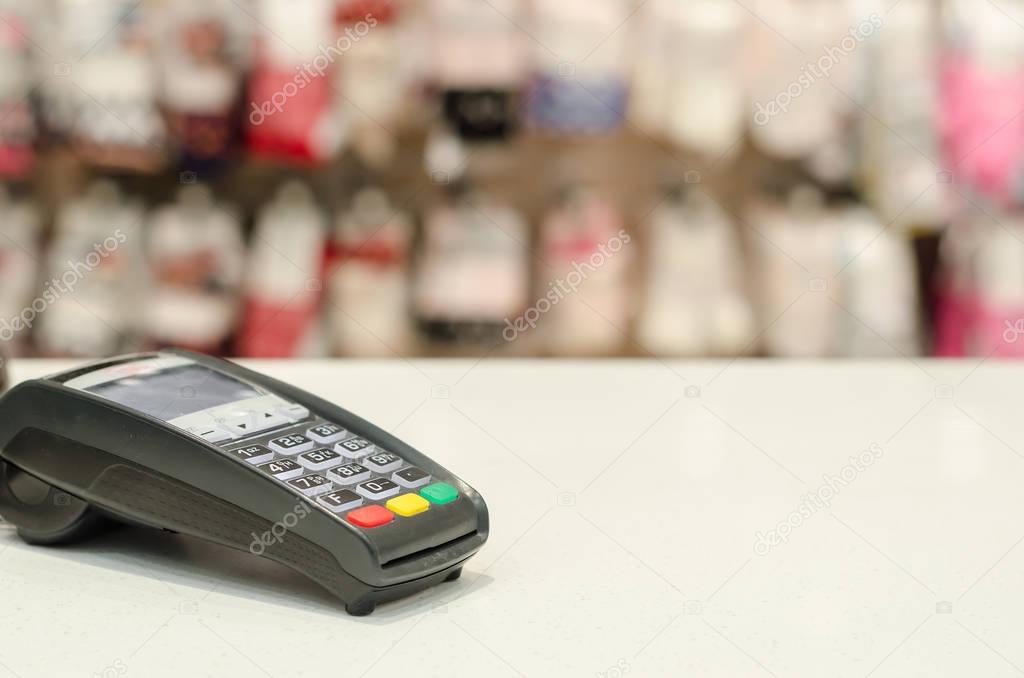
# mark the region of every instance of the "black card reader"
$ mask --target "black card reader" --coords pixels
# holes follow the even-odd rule
[[[488,509],[478,493],[432,459],[348,411],[297,388],[223,360],[177,350],[118,357],[47,378],[22,382],[0,398],[0,514],[31,544],[58,544],[87,537],[112,519],[187,534],[278,561],[308,576],[344,601],[350,615],[368,615],[376,605],[458,577],[464,562],[481,548],[488,535]]]

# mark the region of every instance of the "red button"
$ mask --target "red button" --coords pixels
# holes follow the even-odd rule
[[[371,528],[386,524],[392,521],[394,517],[393,513],[382,506],[376,505],[371,505],[351,511],[346,517],[348,521],[355,525],[365,528]]]

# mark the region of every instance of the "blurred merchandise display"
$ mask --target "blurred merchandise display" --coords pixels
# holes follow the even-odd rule
[[[827,275],[836,269],[835,263],[840,249],[841,226],[839,216],[825,206],[823,196],[814,188],[803,185],[780,199],[765,198],[751,208],[748,220],[765,237],[757,243],[759,308],[760,313],[759,324],[766,328],[764,339],[766,348],[771,354],[786,357],[828,357],[833,355],[838,338],[839,309],[829,296]]]
[[[86,194],[63,209],[59,216],[53,242],[44,261],[42,301],[35,336],[38,349],[45,355],[85,357],[121,352],[140,329],[139,322],[145,302],[145,267],[140,246],[143,216],[142,206],[138,202],[126,199],[112,182],[98,182],[91,186]]]
[[[643,313],[637,331],[638,340],[644,349],[662,355],[705,356],[734,355],[742,351],[755,334],[753,312],[747,297],[741,256],[735,230],[728,217],[707,193],[696,191],[685,192],[682,188],[673,188],[664,203],[651,215],[647,231],[649,255]]]
[[[947,248],[949,279],[945,281],[942,312],[940,317],[938,349],[941,355],[953,356],[972,355],[1024,358],[1024,249],[1020,246],[1024,235],[1024,224],[1019,216],[1000,214],[996,223],[985,213],[975,213],[956,228],[965,232],[964,237],[956,241],[960,249]]]
[[[1018,113],[1024,106],[1024,36],[1013,30],[1024,16],[1024,3],[1015,0],[996,7],[949,0],[943,4],[942,25],[945,37],[940,76],[940,132],[946,166],[944,182],[949,183],[953,193],[951,225],[942,250],[944,265],[939,284],[935,353],[944,356],[969,356],[1024,357],[1024,263],[1024,237],[1020,211],[1024,196],[1024,126]]]
[[[175,345],[211,353],[221,352],[234,332],[239,315],[240,297],[245,251],[240,224],[233,210],[214,201],[209,189],[200,184],[182,188],[175,203],[158,209],[150,216],[146,241],[148,266],[152,276],[152,289],[147,295],[145,310],[145,327],[148,343],[158,346]]]
[[[171,130],[179,148],[179,165],[189,170],[203,172],[216,169],[227,160],[237,133],[235,122],[237,116],[242,84],[241,72],[237,59],[237,39],[233,40],[231,23],[222,3],[205,0],[181,0],[162,5],[158,14],[158,49],[162,98]]]
[[[943,243],[942,257],[944,265],[937,284],[937,312],[934,348],[936,355],[943,357],[962,357],[967,354],[969,333],[976,301],[974,287],[974,254],[981,238],[978,220],[974,223],[966,219],[959,219],[949,227],[950,236]]]
[[[507,319],[518,316],[526,307],[529,287],[528,225],[520,213],[478,190],[459,185],[446,202],[434,206],[425,217],[422,248],[418,256],[413,302],[415,315],[427,336],[436,341],[482,341],[497,339]]]
[[[328,281],[328,297],[327,316],[329,321],[333,354],[388,357],[408,355],[416,350],[410,312],[410,251],[413,232],[411,220],[404,214],[396,211],[383,191],[376,188],[365,188],[355,196],[351,209],[338,217],[333,239]]]
[[[765,340],[770,354],[793,357],[879,357],[920,353],[919,312],[913,252],[907,240],[885,228],[871,211],[861,206],[827,205],[822,195],[810,187],[800,187],[790,194],[786,203],[765,202],[755,207],[750,218],[766,236],[759,255],[762,323],[767,326]]]
[[[842,356],[881,357],[896,355],[910,356],[919,354],[923,348],[920,327],[920,317],[914,252],[902,234],[886,228],[872,211],[860,206],[841,209],[842,227],[841,251],[836,276],[836,294],[842,309],[837,354]]]
[[[155,171],[166,161],[167,130],[159,108],[157,68],[148,18],[151,6],[125,0],[59,0],[51,5],[51,13],[41,19],[49,26],[48,34],[54,38],[51,71],[42,78],[43,110],[49,113],[53,133],[68,140],[81,158],[89,163],[112,170]]]
[[[529,73],[529,38],[518,26],[524,24],[526,4],[521,0],[499,0],[496,5],[469,0],[438,0],[429,3],[432,26],[431,52],[434,59],[433,82],[439,88],[445,121],[461,138],[471,141],[499,140],[508,138],[517,127],[519,98]]]
[[[861,42],[868,39],[883,21],[878,15],[861,18],[864,9],[854,10],[847,0],[757,0],[754,11],[760,16],[772,16],[772,22],[756,21],[751,31],[748,58],[750,97],[754,104],[750,127],[754,144],[767,153],[778,158],[807,159],[837,143],[843,133],[843,120],[857,106],[856,75],[861,57]],[[779,48],[779,34],[789,36],[789,49]]]
[[[531,34],[535,36],[534,47],[535,71],[527,102],[530,120],[537,129],[554,134],[599,134],[613,132],[624,123],[627,111],[629,92],[629,53],[628,31],[620,31],[633,9],[627,0],[535,0]]]
[[[91,356],[170,345],[243,356],[547,355],[792,356],[1024,355],[1024,294],[1022,290],[1024,155],[1024,0],[984,3],[961,0],[750,0],[541,0],[0,0],[0,343],[8,354]]]
[[[1002,225],[994,227],[986,223],[984,236],[976,256],[976,316],[970,326],[972,330],[968,337],[968,351],[975,355],[997,355],[1003,357],[1024,357],[1024,344],[1018,335],[1024,334],[1024,324],[1021,320],[1024,316],[1024,253],[1020,245],[1024,236],[1024,224],[1018,214],[1004,219]]]
[[[291,181],[282,187],[275,198],[259,215],[248,260],[244,292],[244,313],[237,349],[237,355],[252,357],[298,357],[315,355],[323,341],[320,325],[320,314],[326,247],[326,219],[307,185]]]
[[[683,147],[692,149],[714,159],[740,148],[745,128],[745,95],[742,76],[742,49],[736,49],[742,38],[747,15],[741,6],[728,0],[699,0],[682,4],[674,0],[652,0],[641,11],[645,13],[638,20],[638,49],[634,70],[631,119],[651,133],[663,135]]]
[[[1015,17],[1024,17],[1024,4],[1017,0],[1005,3],[1007,8],[961,0],[946,0],[944,17],[947,39],[940,80],[942,100],[941,130],[948,167],[959,185],[969,192],[1003,206],[1020,204],[1024,194],[1024,120],[1017,114],[1024,106],[1024,37]]]
[[[9,2],[0,3],[0,179],[24,179],[33,167],[35,159],[34,145],[37,130],[30,106],[31,77],[29,44],[27,36],[28,27],[24,16]]]
[[[32,296],[36,289],[36,271],[41,252],[41,225],[36,210],[28,203],[12,200],[4,189],[0,188],[0,344],[8,355],[22,353],[29,340],[30,323],[38,312]]]
[[[934,121],[939,104],[938,84],[932,74],[938,62],[940,42],[935,30],[938,20],[935,4],[930,0],[905,0],[888,12],[883,8],[878,11],[886,16],[885,25],[868,49],[867,104],[876,116],[863,116],[863,148],[861,164],[869,200],[885,223],[909,230],[933,230],[944,225],[946,196],[937,182],[939,170],[936,164],[940,155],[938,131]]]
[[[625,231],[621,216],[612,204],[589,186],[571,186],[543,220],[540,247],[541,264],[537,288],[545,292],[534,308],[543,316],[544,347],[550,353],[562,355],[599,355],[619,352],[625,348],[628,329],[637,306],[629,281],[632,236]]]
[[[405,49],[398,4],[393,0],[348,0],[339,3],[335,16],[338,34],[338,44],[348,49],[343,64],[335,73],[335,105],[341,115],[341,128],[350,139],[355,150],[368,165],[385,167],[394,157],[397,141],[396,136],[405,100],[409,92],[409,73],[411,69]]]
[[[327,161],[340,147],[343,141],[332,89],[333,74],[346,49],[341,40],[334,37],[333,7],[328,0],[308,0],[298,3],[287,0],[258,0],[256,4],[257,22],[262,26],[274,26],[274,31],[262,31],[257,34],[254,68],[250,77],[248,127],[248,142],[250,151],[260,156],[303,164],[317,164]]]

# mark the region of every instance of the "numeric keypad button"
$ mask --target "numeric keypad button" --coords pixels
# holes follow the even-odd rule
[[[260,470],[280,480],[285,481],[301,476],[304,470],[300,465],[293,460],[289,459],[280,459],[278,460],[265,463],[258,466]]]
[[[300,434],[291,434],[269,440],[268,447],[278,453],[290,456],[295,455],[312,450],[315,446],[314,442],[305,436]]]
[[[258,465],[270,461],[275,457],[274,452],[261,445],[254,444],[231,450],[230,454],[251,464]]]
[[[403,465],[403,460],[396,455],[386,452],[378,452],[362,460],[362,464],[375,473],[384,474],[398,469]]]
[[[365,498],[372,501],[387,499],[398,494],[400,490],[399,486],[390,480],[382,478],[361,482],[356,487],[356,492]]]
[[[321,445],[329,445],[341,440],[348,434],[346,430],[340,426],[332,423],[325,423],[309,428],[305,435]]]
[[[374,452],[375,446],[364,438],[358,437],[354,437],[342,441],[336,444],[334,449],[341,454],[351,459],[360,459]]]
[[[301,492],[304,495],[310,497],[317,496],[329,492],[333,487],[332,483],[325,477],[319,474],[310,474],[287,481],[289,485]]]
[[[300,454],[296,459],[299,464],[312,471],[321,471],[343,463],[346,461],[343,456],[333,450],[326,448],[321,448],[312,451]]]
[[[363,504],[363,498],[350,490],[343,489],[330,492],[323,495],[318,498],[319,503],[329,510],[335,513],[340,513],[357,508]]]
[[[342,485],[351,485],[362,481],[367,480],[371,477],[371,473],[368,469],[361,465],[356,463],[350,463],[333,468],[328,471],[328,477],[335,482]]]
[[[416,467],[407,467],[407,468],[397,471],[392,474],[391,479],[403,487],[408,488],[417,488],[425,485],[429,483],[431,479],[431,475]]]

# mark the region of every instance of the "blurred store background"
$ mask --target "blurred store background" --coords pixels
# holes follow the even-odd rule
[[[1024,355],[1024,0],[991,0],[0,0],[0,343],[8,354],[87,357],[173,345],[233,356],[690,356],[871,357]]]

